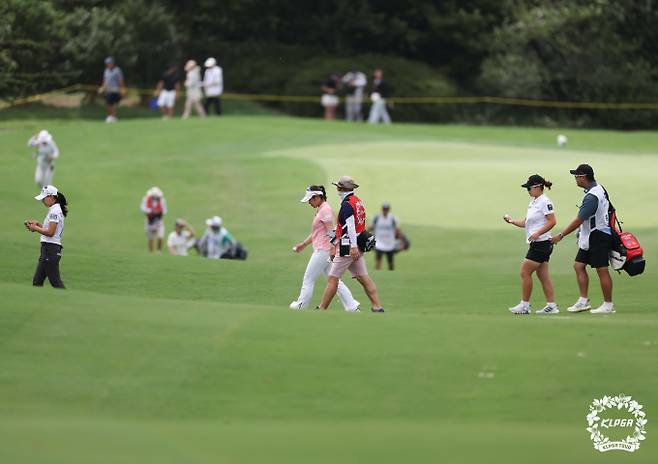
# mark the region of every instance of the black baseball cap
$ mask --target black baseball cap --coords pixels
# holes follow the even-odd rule
[[[586,164],[581,164],[575,169],[570,170],[571,175],[586,175],[591,178],[594,178],[594,173],[593,169],[590,165]]]
[[[530,176],[526,182],[526,183],[522,184],[521,187],[526,188],[531,187],[535,185],[544,185],[545,181],[543,177],[538,174],[535,174]]]

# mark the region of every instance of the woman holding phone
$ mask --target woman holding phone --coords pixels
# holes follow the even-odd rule
[[[48,208],[48,212],[42,224],[34,220],[25,220],[26,229],[40,234],[41,249],[40,256],[33,280],[33,286],[43,286],[46,277],[48,278],[52,286],[56,288],[65,288],[60,276],[59,265],[62,254],[62,244],[61,239],[64,227],[64,220],[68,213],[67,201],[64,195],[55,187],[51,185],[43,186],[40,194],[34,197]]]
[[[520,219],[513,219],[508,215],[504,215],[505,222],[525,229],[526,237],[529,248],[525,258],[521,263],[522,299],[516,306],[509,308],[510,312],[517,314],[529,314],[531,306],[529,302],[533,287],[532,274],[536,272],[546,297],[546,304],[544,308],[536,311],[536,314],[558,314],[559,310],[555,302],[553,285],[549,273],[549,262],[553,247],[549,231],[556,225],[556,221],[552,202],[544,193],[545,188],[551,189],[552,183],[541,176],[536,174],[529,177],[522,187],[526,189],[532,199],[528,207],[526,218]]]

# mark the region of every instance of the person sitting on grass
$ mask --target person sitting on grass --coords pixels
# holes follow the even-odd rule
[[[229,259],[233,256],[233,251],[237,243],[233,237],[223,225],[222,217],[214,216],[206,220],[207,229],[199,242],[199,248],[201,255],[211,259]]]
[[[175,223],[175,230],[169,234],[167,244],[170,255],[188,256],[188,249],[193,247],[195,243],[194,235],[195,235],[194,229],[183,219],[178,218]]]

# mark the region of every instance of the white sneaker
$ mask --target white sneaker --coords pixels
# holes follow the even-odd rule
[[[609,306],[604,303],[599,307],[590,311],[592,315],[593,314],[609,314],[614,313],[616,312],[614,308],[615,307],[611,305]]]
[[[302,310],[304,309],[303,304],[296,300],[292,302],[291,303],[289,306],[290,309],[295,310]]]
[[[112,123],[117,122],[117,118],[113,116],[110,115],[106,117],[105,122],[108,123]]]
[[[509,308],[509,311],[514,314],[530,314],[530,309],[531,305],[520,302],[520,303],[513,307]]]
[[[556,305],[546,305],[545,307],[541,309],[536,311],[535,314],[542,315],[558,314],[560,312],[558,306]]]
[[[586,303],[577,302],[572,306],[571,306],[566,309],[570,312],[578,312],[587,311],[592,309],[589,299],[588,299]]]

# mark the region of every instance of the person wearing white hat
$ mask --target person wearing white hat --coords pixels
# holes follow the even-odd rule
[[[59,157],[60,153],[58,148],[51,134],[46,130],[42,130],[37,134],[33,135],[28,141],[28,146],[32,147],[36,147],[37,151],[32,155],[36,160],[35,182],[41,187],[52,184],[54,173],[54,168],[55,160]]]
[[[217,116],[222,114],[220,97],[223,92],[223,73],[222,68],[218,66],[216,59],[211,57],[206,60],[204,64],[206,68],[204,75],[203,85],[206,97],[204,104],[205,113],[210,114],[209,110],[211,105],[214,106]]]
[[[154,186],[147,191],[146,195],[142,198],[141,209],[145,216],[145,227],[148,243],[148,248],[149,252],[154,252],[154,243],[157,238],[157,248],[158,252],[162,251],[165,229],[163,217],[167,212],[167,204],[162,192],[159,188]]]
[[[314,218],[312,222],[311,232],[304,240],[293,247],[294,253],[301,253],[307,246],[312,244],[313,250],[304,274],[300,296],[289,305],[290,309],[299,310],[307,308],[311,301],[316,280],[323,275],[327,276],[331,267],[330,254],[331,247],[330,236],[334,227],[333,211],[326,200],[326,192],[323,185],[311,185],[306,190],[300,203],[308,203],[315,211]],[[351,312],[359,312],[359,302],[355,300],[347,286],[339,279],[337,290],[338,296],[345,310]]]
[[[206,116],[206,112],[200,102],[202,98],[202,83],[201,79],[200,68],[194,60],[190,60],[185,64],[186,78],[184,83],[186,90],[186,98],[184,110],[182,117],[183,119],[187,119],[191,112],[193,106],[201,118]]]
[[[237,243],[233,237],[223,225],[222,217],[214,216],[206,220],[207,228],[198,245],[202,255],[211,259],[230,259]]]
[[[33,198],[43,203],[49,210],[42,224],[32,219],[26,220],[24,224],[28,231],[40,233],[41,250],[40,256],[33,280],[33,286],[43,286],[46,276],[54,288],[65,288],[60,276],[59,265],[62,254],[62,235],[64,227],[64,220],[68,213],[67,201],[64,195],[55,187],[51,185],[43,186],[41,193]]]

